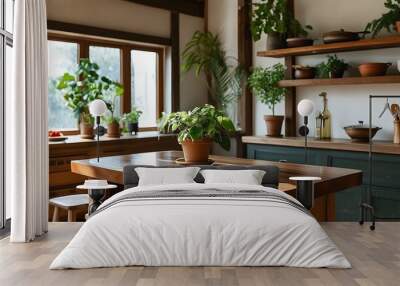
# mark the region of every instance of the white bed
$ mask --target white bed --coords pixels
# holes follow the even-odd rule
[[[261,186],[232,184],[200,184],[194,183],[157,186],[147,186],[131,188],[114,196],[102,204],[97,213],[87,221],[69,244],[51,264],[50,269],[109,267],[140,265],[149,266],[276,266],[350,268],[350,264],[314,218],[303,209],[295,199],[278,190]],[[177,190],[174,196],[153,197],[154,194]],[[210,195],[190,196],[195,192]],[[216,192],[231,194],[224,196],[215,195]],[[263,192],[258,198],[251,193]],[[146,192],[153,195],[146,198]]]

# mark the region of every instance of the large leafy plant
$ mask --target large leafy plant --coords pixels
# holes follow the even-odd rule
[[[230,118],[225,115],[225,113],[215,108],[214,106],[206,104],[205,106],[195,108],[191,111],[182,111],[165,115],[161,122],[161,130],[169,132],[178,132],[178,141],[181,142],[188,140],[193,140],[210,139],[219,144],[223,149],[228,150],[230,149],[230,136],[235,130],[234,125]]]
[[[386,13],[382,14],[382,16],[378,19],[376,19],[367,24],[365,30],[370,32],[372,33],[372,37],[374,37],[385,28],[388,32],[392,32],[396,21],[400,21],[400,0],[385,0],[387,1],[383,4],[389,11]]]
[[[265,68],[255,68],[251,74],[248,80],[249,85],[252,89],[257,98],[264,104],[271,108],[274,116],[275,114],[275,105],[279,103],[283,98],[287,90],[278,86],[278,82],[284,79],[285,75],[285,67],[281,64],[277,64],[273,66]]]
[[[96,99],[102,99],[105,92],[115,90],[116,92],[120,92],[120,84],[112,81],[106,77],[100,77],[98,73],[99,67],[96,63],[92,63],[89,59],[81,59],[77,69],[73,74],[65,73],[57,80],[56,87],[59,90],[63,92],[63,97],[66,102],[67,107],[73,111],[75,116],[79,121],[87,123],[92,123],[93,121],[88,109],[89,103]]]
[[[253,4],[254,7],[252,15],[251,27],[251,31],[254,41],[259,41],[263,33],[267,34],[276,33],[280,34],[282,38],[304,36],[308,35],[307,29],[311,31],[312,26],[308,25],[303,28],[299,21],[295,19],[294,15],[288,8],[287,0],[261,0],[262,2]]]
[[[207,79],[206,83],[212,100],[219,108],[225,110],[229,104],[236,101],[241,96],[244,84],[245,74],[243,69],[237,64],[237,60],[231,57],[227,57],[225,52],[222,47],[219,37],[209,32],[201,32],[197,31],[193,35],[192,39],[188,42],[182,54],[183,63],[182,64],[182,71],[187,72],[194,69],[197,77],[203,72]],[[230,60],[234,63],[229,63]]]

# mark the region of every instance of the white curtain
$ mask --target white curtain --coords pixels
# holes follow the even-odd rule
[[[6,116],[8,143],[6,147],[7,153],[6,162],[8,170],[7,184],[11,189],[11,234],[10,241],[15,242],[28,242],[47,232],[48,222],[48,152],[47,129],[47,28],[46,5],[45,0],[16,0],[15,5],[14,53],[13,94],[8,105],[9,109]]]

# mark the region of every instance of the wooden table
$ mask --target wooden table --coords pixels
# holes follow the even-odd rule
[[[282,184],[282,189],[290,194],[294,194],[294,189],[288,187],[289,177],[296,176],[312,176],[321,177],[322,180],[315,183],[315,205],[312,211],[318,220],[323,221],[331,221],[335,219],[335,193],[349,188],[358,186],[362,184],[362,172],[357,170],[297,164],[276,162],[219,156],[210,156],[217,164],[254,165],[273,165],[279,167],[280,171],[280,181]],[[161,166],[174,165],[177,158],[184,157],[181,151],[164,151],[160,152],[143,153],[128,155],[106,157],[100,158],[99,164],[95,159],[71,161],[71,172],[93,178],[105,179],[112,183],[123,185],[123,167],[127,165],[146,165]]]

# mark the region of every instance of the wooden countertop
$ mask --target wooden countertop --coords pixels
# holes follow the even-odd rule
[[[275,162],[260,160],[247,159],[212,155],[210,158],[218,164],[233,165],[273,165],[279,167],[280,171],[280,183],[288,183],[291,176],[315,176],[323,178],[315,184],[316,197],[335,192],[362,184],[362,172],[358,170],[340,168],[317,166],[299,164]],[[71,172],[94,178],[105,179],[112,183],[123,184],[123,167],[127,165],[142,165],[163,166],[174,165],[177,158],[183,157],[182,151],[164,151],[162,152],[153,152],[100,158],[100,163],[95,159],[71,161]]]
[[[308,138],[308,147],[316,149],[325,149],[346,151],[363,152],[369,152],[369,144],[361,142],[352,142],[351,140],[345,139],[318,140],[314,138]],[[275,145],[279,146],[304,147],[304,137],[290,137],[276,138],[264,136],[243,136],[242,139],[243,143],[251,144]],[[391,142],[385,141],[374,141],[373,148],[373,153],[391,154],[400,155],[400,144],[395,144]]]
[[[144,140],[151,139],[151,140],[164,138],[168,138],[176,136],[175,134],[161,134],[157,131],[148,131],[144,132],[138,132],[137,135],[129,135],[125,134],[118,138],[110,138],[106,135],[100,137],[100,141],[101,143],[121,141],[132,140]],[[68,140],[61,142],[49,142],[49,144],[53,149],[58,147],[62,148],[66,144],[71,145],[75,145],[79,144],[88,145],[95,144],[97,139],[83,139],[78,135],[74,135],[72,136],[68,136]]]

